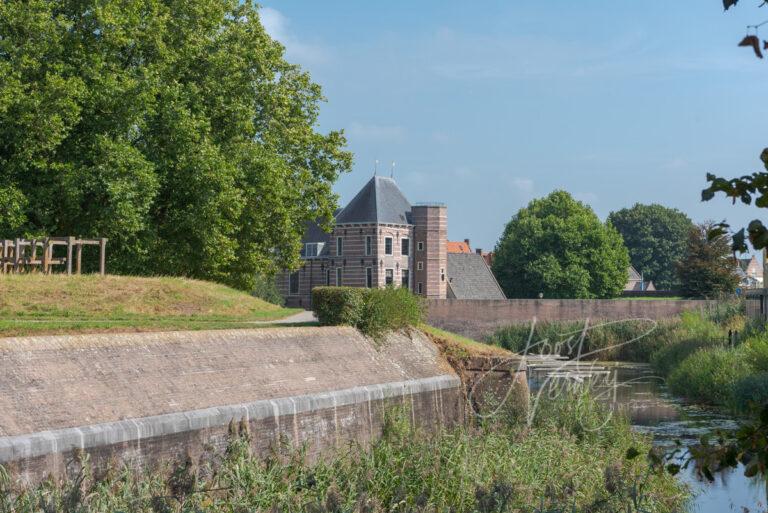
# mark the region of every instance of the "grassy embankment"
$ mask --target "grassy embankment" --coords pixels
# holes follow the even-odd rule
[[[630,361],[651,363],[657,372],[667,379],[671,392],[697,402],[707,403],[746,413],[752,406],[768,402],[768,334],[764,326],[747,324],[739,304],[726,304],[716,310],[707,312],[688,312],[673,320],[652,323],[640,321],[619,322],[590,328],[586,333],[580,346],[582,325],[569,323],[547,323],[535,327],[533,341],[547,341],[542,346],[546,352],[555,351],[570,356],[578,356],[578,346],[593,359]],[[516,352],[524,352],[530,333],[530,326],[513,326],[499,330],[488,341]],[[733,345],[729,341],[728,331],[739,331],[739,336]]]
[[[143,473],[127,470],[111,472],[97,480],[86,470],[81,478],[58,484],[50,482],[32,490],[14,490],[0,478],[0,511],[28,512],[39,511],[136,512],[140,511],[220,513],[237,511],[326,512],[505,512],[666,512],[679,511],[688,492],[668,474],[651,472],[644,458],[626,459],[628,448],[650,449],[649,439],[632,431],[626,419],[610,415],[593,400],[585,396],[571,396],[545,402],[533,426],[507,424],[450,430],[432,434],[413,431],[406,411],[390,417],[381,439],[368,446],[352,444],[315,463],[307,463],[301,450],[285,448],[266,459],[253,456],[248,449],[247,434],[232,435],[226,456],[211,468],[182,467],[164,472]]]
[[[254,321],[266,321],[284,318],[299,311],[273,305],[247,294],[216,283],[169,277],[150,278],[119,276],[8,275],[0,277],[0,336],[16,336],[46,334],[147,331],[183,329],[187,330],[255,327]]]

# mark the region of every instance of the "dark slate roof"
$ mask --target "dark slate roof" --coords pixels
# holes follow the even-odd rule
[[[411,224],[410,216],[411,206],[393,179],[379,176],[374,176],[336,217],[337,224],[352,223],[377,223],[400,224]]]
[[[448,261],[448,267],[447,271],[449,282],[449,296],[458,299],[506,299],[503,292],[482,256],[475,253],[450,253],[447,255]]]

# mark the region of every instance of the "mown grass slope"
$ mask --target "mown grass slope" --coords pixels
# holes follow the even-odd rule
[[[81,332],[120,331],[145,331],[159,329],[206,329],[253,326],[252,322],[281,319],[297,311],[271,304],[240,291],[216,283],[180,278],[82,275],[76,276],[30,274],[0,276],[0,336]]]

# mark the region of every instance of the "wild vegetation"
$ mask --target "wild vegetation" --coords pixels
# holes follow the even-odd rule
[[[597,324],[585,330],[585,325],[576,323],[544,323],[533,326],[524,325],[510,326],[499,330],[488,339],[490,343],[518,353],[540,354],[558,354],[574,358],[646,362],[651,364],[658,374],[666,378],[671,391],[690,400],[716,405],[743,413],[768,402],[768,333],[763,325],[747,323],[744,317],[742,303],[730,302],[706,312],[686,312],[676,319],[655,322],[631,321]]]
[[[210,282],[172,277],[144,278],[140,277],[83,275],[73,276],[35,274],[31,275],[6,275],[0,281],[0,336],[77,332],[136,331],[167,329],[207,329],[257,326],[252,322],[280,319],[298,311],[280,307],[226,286]]]
[[[373,289],[349,287],[317,287],[312,290],[312,300],[313,308],[321,325],[346,325],[355,327],[367,335],[376,338],[388,331],[416,327],[422,323],[423,315],[423,308],[422,300],[405,288],[386,287],[382,289]]]
[[[247,430],[234,427],[226,454],[212,465],[200,469],[188,463],[165,472],[143,473],[116,469],[96,479],[88,467],[77,477],[62,483],[48,482],[34,489],[16,490],[0,477],[0,512],[29,513],[40,511],[137,512],[191,512],[199,513],[250,512],[424,512],[451,511],[456,513],[495,512],[667,512],[678,511],[687,498],[687,491],[669,475],[652,471],[643,458],[627,459],[628,451],[634,447],[649,451],[649,439],[632,431],[626,419],[610,414],[589,397],[579,394],[544,401],[532,427],[501,422],[470,428],[459,428],[432,434],[414,431],[405,412],[389,414],[382,437],[367,448],[354,443],[315,463],[306,462],[303,451],[284,446],[265,459],[251,454]]]

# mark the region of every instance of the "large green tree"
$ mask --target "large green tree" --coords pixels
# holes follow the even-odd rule
[[[681,211],[656,204],[644,205],[638,203],[631,207],[619,210],[610,214],[608,220],[621,234],[627,247],[632,265],[648,279],[653,281],[657,289],[676,289],[679,285],[676,272],[676,264],[682,257],[685,251],[687,237],[694,225],[690,218]]]
[[[112,272],[184,275],[226,282],[244,288],[252,287],[254,274],[297,265],[298,249],[306,220],[331,217],[337,200],[331,189],[339,174],[351,168],[351,154],[345,151],[342,132],[318,133],[316,126],[322,92],[305,71],[283,60],[284,47],[267,35],[259,20],[258,7],[249,0],[7,0],[0,4],[0,236],[73,235],[109,237],[109,267]]]
[[[681,285],[680,291],[685,297],[702,298],[714,298],[724,295],[733,294],[739,282],[739,278],[736,272],[737,263],[731,251],[731,241],[727,235],[720,235],[712,236],[710,232],[712,228],[712,224],[702,224],[691,229],[686,244],[686,250],[683,258],[677,265],[677,270]]]
[[[493,271],[508,297],[517,298],[533,298],[542,293],[545,298],[605,298],[617,296],[626,284],[628,277],[629,256],[620,234],[611,224],[601,222],[589,206],[577,201],[565,191],[555,191],[546,197],[534,200],[511,219],[495,249]]]

